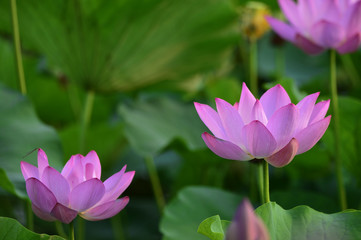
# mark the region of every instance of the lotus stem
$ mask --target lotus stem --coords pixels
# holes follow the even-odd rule
[[[31,203],[28,199],[26,202],[26,210],[27,224],[27,228],[32,231],[33,231],[34,225],[34,217],[31,205]]]
[[[249,58],[250,72],[249,74],[250,78],[250,89],[253,94],[257,97],[258,95],[258,73],[257,54],[257,41],[251,40],[250,41],[250,54]]]
[[[338,186],[339,198],[341,210],[347,209],[346,191],[344,185],[342,169],[342,160],[340,154],[340,143],[341,145],[340,136],[340,123],[339,116],[338,97],[337,90],[336,67],[336,52],[333,50],[331,50],[330,57],[330,77],[331,85],[331,99],[333,110],[333,116],[334,138],[335,160],[337,180]]]
[[[263,160],[263,188],[264,194],[263,192],[264,198],[264,203],[266,203],[270,202],[269,185],[269,169],[267,161]]]
[[[114,239],[121,240],[125,240],[123,227],[120,214],[117,214],[117,215],[111,218],[111,222],[114,236]]]
[[[166,205],[164,196],[162,188],[160,182],[158,174],[155,166],[153,157],[149,156],[147,156],[146,158],[145,156],[145,161],[150,178],[153,190],[157,204],[158,208],[160,213],[162,213],[165,206]]]
[[[258,174],[258,179],[259,177],[258,181],[259,193],[262,204],[263,203],[265,202],[264,189],[264,182],[263,177],[264,179],[264,173],[263,175],[264,168],[263,163],[260,163],[255,166],[257,166]]]
[[[74,221],[72,221],[69,225],[69,240],[75,240],[74,233]]]
[[[83,114],[81,122],[80,139],[80,152],[84,154],[86,142],[86,132],[89,124],[91,120],[92,111],[94,102],[94,98],[95,94],[94,92],[89,90],[87,93],[87,94],[84,106]]]
[[[18,78],[19,82],[20,88],[22,95],[26,95],[27,93],[25,78],[23,66],[20,38],[19,27],[18,19],[17,8],[16,0],[11,0],[11,11],[12,17],[13,37],[14,45],[16,61]]]
[[[64,238],[67,238],[67,236],[64,230],[62,223],[59,221],[55,221],[55,227],[57,231],[58,235]]]

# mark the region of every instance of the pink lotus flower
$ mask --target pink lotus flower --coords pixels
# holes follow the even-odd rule
[[[277,85],[267,91],[259,100],[255,98],[244,83],[243,84],[240,102],[233,106],[227,102],[221,99],[216,99],[217,112],[207,105],[195,103],[195,107],[201,119],[214,135],[213,136],[206,132],[201,135],[206,144],[214,153],[223,158],[235,160],[247,161],[256,158],[260,159],[264,158],[267,162],[276,167],[281,167],[289,164],[296,154],[300,154],[307,151],[313,147],[323,135],[327,128],[330,122],[331,116],[325,117],[330,101],[322,101],[316,104],[319,93],[315,93],[307,96],[296,105],[292,104],[288,95],[281,85]]]
[[[361,39],[361,1],[355,0],[298,0],[297,4],[292,0],[278,0],[280,6],[290,24],[286,24],[279,20],[269,16],[266,18],[273,29],[276,32],[283,38],[295,44],[309,54],[317,54],[326,49],[335,49],[342,54],[355,51],[359,47]]]
[[[102,220],[113,216],[120,212],[129,202],[129,198],[125,197],[117,199],[131,183],[135,172],[125,172],[126,166],[123,167],[122,170],[108,178],[104,183],[100,180],[101,172],[101,167],[99,159],[95,151],[90,151],[85,157],[79,154],[72,156],[63,169],[61,173],[49,166],[47,157],[43,149],[38,149],[38,168],[26,162],[21,162],[21,168],[26,184],[27,192],[32,203],[32,208],[34,212],[39,218],[49,221],[59,220],[65,223],[70,223],[78,214],[83,218],[92,221]]]
[[[248,199],[244,199],[240,205],[233,220],[233,221],[227,231],[226,240],[269,240],[270,238],[267,229],[260,218],[254,214],[253,208]]]

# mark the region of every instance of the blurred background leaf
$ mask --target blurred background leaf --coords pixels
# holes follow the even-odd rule
[[[60,140],[55,130],[39,121],[31,104],[26,98],[17,93],[7,89],[0,87],[0,139],[0,163],[1,161],[0,174],[1,178],[0,185],[5,189],[21,197],[26,197],[25,184],[20,168],[20,161],[25,161],[37,166],[37,156],[36,152],[26,156],[30,152],[37,148],[42,148],[48,156],[50,165],[59,169],[62,165],[62,152]]]

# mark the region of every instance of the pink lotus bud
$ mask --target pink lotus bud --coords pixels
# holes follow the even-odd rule
[[[126,166],[123,167],[122,170],[108,178],[104,183],[100,180],[101,174],[101,167],[99,159],[95,151],[90,151],[85,157],[79,154],[72,156],[60,173],[55,169],[49,166],[47,157],[43,149],[38,149],[38,168],[26,162],[21,162],[21,168],[26,184],[27,192],[32,203],[32,208],[35,214],[40,218],[44,220],[51,221],[58,220],[65,223],[70,223],[78,214],[83,218],[92,221],[102,220],[113,216],[120,212],[129,202],[129,197],[118,198],[130,184],[135,173],[134,171],[129,172],[125,172]]]
[[[254,214],[254,211],[248,199],[244,199],[241,203],[232,222],[227,231],[226,240],[269,240],[270,238],[267,229],[260,218]]]

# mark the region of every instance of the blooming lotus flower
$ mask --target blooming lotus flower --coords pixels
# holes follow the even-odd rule
[[[240,205],[232,222],[230,226],[227,231],[226,240],[269,240],[270,238],[267,229],[260,218],[254,214],[252,206],[248,200],[244,199]]]
[[[325,117],[330,101],[322,101],[316,104],[319,93],[315,93],[307,96],[296,105],[291,102],[287,93],[281,85],[277,85],[265,92],[259,100],[254,97],[247,87],[245,83],[243,83],[242,91],[240,101],[233,106],[227,102],[221,99],[216,99],[217,112],[206,104],[195,103],[195,107],[201,119],[213,134],[203,133],[202,137],[208,147],[216,154],[222,158],[245,161],[256,158],[260,159],[264,158],[267,162],[276,167],[281,167],[289,164],[296,154],[300,154],[307,151],[313,147],[323,135],[327,128],[330,122],[331,116]]]
[[[122,170],[108,178],[104,183],[100,180],[101,174],[101,167],[99,159],[95,151],[90,151],[85,157],[79,154],[72,156],[60,173],[55,169],[49,166],[47,157],[43,149],[38,149],[38,168],[26,162],[21,162],[21,170],[26,182],[26,189],[32,204],[32,208],[34,212],[39,218],[49,221],[59,220],[65,223],[70,223],[78,214],[83,218],[92,221],[100,220],[112,217],[118,213],[129,203],[129,197],[118,198],[130,184],[135,173],[134,171],[129,172],[125,172],[126,166],[123,167]]]
[[[360,45],[361,35],[361,1],[355,0],[298,0],[298,4],[292,0],[278,0],[280,6],[287,19],[289,20],[289,25],[272,17],[268,16],[267,19],[273,30],[279,34],[283,38],[295,44],[309,54],[317,54],[326,49],[335,49],[342,54],[355,51]]]

